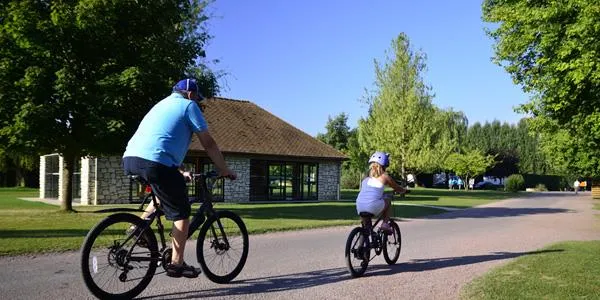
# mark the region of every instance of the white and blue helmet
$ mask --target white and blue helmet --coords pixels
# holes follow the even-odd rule
[[[373,153],[370,158],[368,162],[370,163],[375,162],[383,166],[384,167],[388,167],[389,165],[389,158],[390,154],[379,151],[378,151],[374,153]]]

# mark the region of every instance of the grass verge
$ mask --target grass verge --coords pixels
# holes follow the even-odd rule
[[[600,299],[600,248],[600,241],[576,241],[558,243],[519,258],[508,264],[495,269],[467,285],[462,291],[461,298],[470,300],[479,299]]]

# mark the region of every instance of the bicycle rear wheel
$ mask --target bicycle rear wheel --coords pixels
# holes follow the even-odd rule
[[[369,239],[365,239],[362,233],[363,229],[360,227],[355,227],[351,232],[348,237],[346,244],[345,251],[345,257],[347,266],[353,278],[362,276],[365,272],[369,262],[370,258],[370,249],[367,245]]]
[[[101,299],[130,299],[138,295],[145,289],[152,279],[157,266],[158,256],[157,241],[151,228],[141,219],[135,215],[124,213],[119,213],[107,217],[90,230],[85,239],[81,249],[81,269],[84,282],[92,294]],[[145,240],[145,247],[141,247],[136,241],[139,231],[129,229],[133,226],[140,228],[146,228],[140,238]]]
[[[234,279],[241,271],[245,264],[247,258],[249,246],[248,235],[246,227],[241,218],[234,213],[229,211],[220,211],[208,218],[201,228],[198,237],[196,251],[198,261],[205,275],[212,281],[216,283],[227,283]]]
[[[383,242],[383,252],[385,261],[390,265],[395,264],[399,257],[401,250],[401,233],[398,225],[394,221],[390,221],[390,224],[393,230],[392,234],[388,235],[384,235]]]

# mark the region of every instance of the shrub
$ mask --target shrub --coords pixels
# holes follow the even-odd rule
[[[539,183],[541,184],[537,184],[535,188],[536,191],[548,191],[547,187],[543,184]]]
[[[513,174],[508,177],[505,182],[505,190],[511,192],[517,192],[521,190],[523,190],[525,183],[523,176],[519,174]]]
[[[363,174],[361,174],[361,172],[355,170],[345,169],[342,172],[340,182],[341,188],[348,189],[358,189],[360,184],[361,179],[363,178]]]

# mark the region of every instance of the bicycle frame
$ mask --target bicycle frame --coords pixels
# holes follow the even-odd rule
[[[363,219],[361,223],[363,239],[367,241],[368,248],[376,250],[376,254],[379,255],[381,251],[381,245],[374,243],[380,241],[375,238],[381,234],[373,229],[383,220],[383,216],[379,216],[373,224],[372,217],[368,216],[360,216],[365,219]],[[371,243],[368,242],[371,238]]]
[[[192,216],[192,220],[188,229],[188,239],[192,236],[194,232],[200,228],[204,221],[214,215],[218,215],[218,212],[214,208],[212,199],[212,195],[206,181],[210,178],[215,180],[217,177],[215,172],[209,172],[205,174],[193,174],[194,179],[200,184],[200,192],[203,200],[201,205]],[[149,228],[156,218],[160,239],[161,247],[159,251],[162,252],[167,248],[167,245],[164,233],[164,228],[160,216],[165,215],[158,204],[156,197],[152,190],[149,195],[145,197],[141,204],[139,209],[134,211],[144,211],[143,207],[151,199],[156,209],[154,213],[153,212],[148,220],[148,226]],[[229,243],[227,237],[223,231],[223,227],[219,219],[217,217],[217,222],[223,238],[223,242],[229,247]],[[216,236],[216,231],[213,226],[211,229],[213,236]],[[139,239],[147,227],[140,231],[140,235],[136,238]],[[200,222],[196,222],[193,220],[201,220]]]

